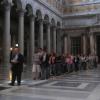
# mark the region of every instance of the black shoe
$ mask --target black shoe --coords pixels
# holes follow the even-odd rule
[[[10,83],[9,84],[10,86],[14,86],[14,84]]]

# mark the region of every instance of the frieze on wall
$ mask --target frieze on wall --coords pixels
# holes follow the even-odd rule
[[[96,26],[94,27],[89,27],[81,28],[77,28],[77,27],[73,29],[71,28],[67,29],[69,28],[62,30],[65,32],[63,33],[74,34],[75,33],[80,34],[78,33],[82,34],[86,34],[93,33],[100,32],[100,26]]]
[[[66,6],[64,8],[64,13],[63,11],[64,15],[74,13],[81,13],[88,12],[92,12],[96,10],[99,10],[100,8],[100,0],[96,1],[98,0],[94,1],[84,0],[84,2],[83,2],[80,0],[72,0],[72,3],[67,4],[66,2]]]
[[[86,31],[85,27],[84,29],[64,29],[64,32],[69,33],[85,33]]]
[[[100,32],[100,26],[98,26],[96,27],[90,28],[90,32],[92,33],[96,32]]]

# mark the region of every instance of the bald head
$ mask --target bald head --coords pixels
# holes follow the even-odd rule
[[[19,48],[14,48],[14,52],[15,54],[19,53]]]

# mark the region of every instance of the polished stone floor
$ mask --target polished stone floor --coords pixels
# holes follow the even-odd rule
[[[16,86],[12,87],[8,85],[8,82],[10,81],[2,81],[1,79],[0,90],[0,100],[100,100],[100,66],[98,69],[94,69],[85,71],[74,72],[69,74],[65,74],[61,76],[52,79],[46,80],[42,80],[34,81],[31,79],[31,75],[30,74],[30,78],[23,78],[22,83],[22,85],[18,87],[19,86]],[[24,77],[28,75],[24,74]]]

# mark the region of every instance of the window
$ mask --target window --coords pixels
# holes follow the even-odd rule
[[[81,37],[71,37],[71,53],[74,55],[81,54]]]

